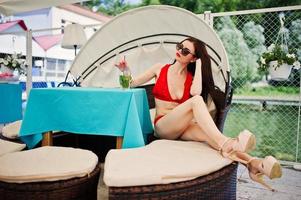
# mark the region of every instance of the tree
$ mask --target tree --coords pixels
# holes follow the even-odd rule
[[[160,0],[142,0],[141,6],[154,5],[162,4],[158,1]]]
[[[91,0],[93,1],[88,1],[83,3],[83,5],[88,7],[93,10],[104,13],[108,15],[110,15],[114,16],[119,14],[130,9],[137,7],[139,5],[132,5],[128,3],[125,2],[125,0]]]
[[[292,21],[290,29],[290,35],[289,46],[296,49],[296,52],[299,60],[301,61],[301,29],[301,19],[297,19],[297,20]]]
[[[252,81],[257,75],[257,71],[258,65],[257,60],[257,56],[253,54],[244,39],[242,32],[237,29],[235,25],[232,21],[230,17],[223,17],[220,22],[220,27],[218,33],[226,49],[228,56],[231,69],[231,75],[233,79],[233,83],[234,87],[239,87],[243,85],[248,81]]]
[[[250,0],[230,0],[232,1],[226,0],[184,0],[186,1],[180,0],[143,0],[142,6],[156,4],[170,5],[180,7],[191,11],[195,13],[203,13],[204,11],[219,12],[224,12],[242,10],[266,8],[284,6],[299,5],[301,4],[301,0],[256,0],[258,1]]]
[[[299,5],[301,4],[301,0],[264,0],[262,1],[262,5],[264,8],[277,7],[286,6]]]
[[[183,8],[189,10],[193,12],[198,12],[199,6],[199,1],[193,0],[185,0],[187,1],[179,0],[159,0],[160,3],[165,5],[169,5]]]
[[[91,0],[83,3],[83,4],[91,9],[93,8],[104,13],[115,16],[115,15],[133,8],[150,5],[156,5],[158,4],[175,6],[180,7],[186,9],[195,13],[203,13],[204,11],[219,12],[224,12],[242,10],[265,8],[284,6],[297,5],[301,5],[301,0],[256,0],[258,1],[250,0],[230,0],[232,1],[224,0],[184,0],[186,1],[180,0],[143,0],[140,4],[136,5],[132,5],[124,1],[126,0]]]
[[[262,53],[266,51],[265,42],[265,38],[263,34],[264,30],[264,29],[261,25],[257,24],[256,24],[252,21],[248,21],[250,22],[245,23],[242,30],[244,38],[250,49],[253,54],[256,55],[256,59],[258,59],[260,57]]]

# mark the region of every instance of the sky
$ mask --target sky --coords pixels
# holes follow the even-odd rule
[[[130,2],[128,3],[134,4],[141,3],[141,0],[125,0],[125,2]]]

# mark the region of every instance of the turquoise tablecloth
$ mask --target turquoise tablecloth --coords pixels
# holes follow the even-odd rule
[[[21,86],[19,83],[13,84],[15,83],[0,83],[0,124],[8,123],[13,121],[20,120],[22,117],[22,91]]]
[[[118,136],[123,136],[123,148],[128,148],[144,146],[145,142],[146,134],[151,133],[153,129],[152,127],[147,99],[146,93],[144,89],[132,89],[128,90],[116,89],[84,88],[45,88],[41,89],[32,89],[29,96],[26,110],[20,132],[21,139],[26,143],[29,148],[33,148],[42,138],[42,133],[45,132],[55,130],[65,131],[73,133]]]

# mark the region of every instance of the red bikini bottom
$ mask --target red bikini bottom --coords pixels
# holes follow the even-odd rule
[[[156,125],[156,124],[160,118],[161,118],[165,115],[161,115],[157,116],[154,120],[154,124]]]

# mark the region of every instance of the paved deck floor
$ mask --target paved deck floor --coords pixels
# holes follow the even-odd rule
[[[268,180],[267,182],[275,189],[278,191],[272,192],[264,188],[257,183],[255,183],[249,179],[247,171],[243,166],[239,166],[238,170],[238,174],[239,179],[237,185],[237,199],[240,200],[301,200],[301,171],[294,170],[289,166],[283,166],[283,175],[281,179],[276,179],[272,181]],[[102,174],[99,182],[98,189],[98,200],[108,200],[108,191],[102,180],[103,172],[103,166],[102,169]]]
[[[277,190],[276,192],[272,192],[266,189],[258,183],[254,183],[253,181],[249,179],[247,170],[243,166],[239,166],[238,173],[239,180],[237,186],[237,199],[242,200],[301,200],[301,171],[294,170],[292,167],[287,166],[283,166],[283,174],[282,178],[278,179],[270,180],[268,179],[267,181],[273,188]]]

